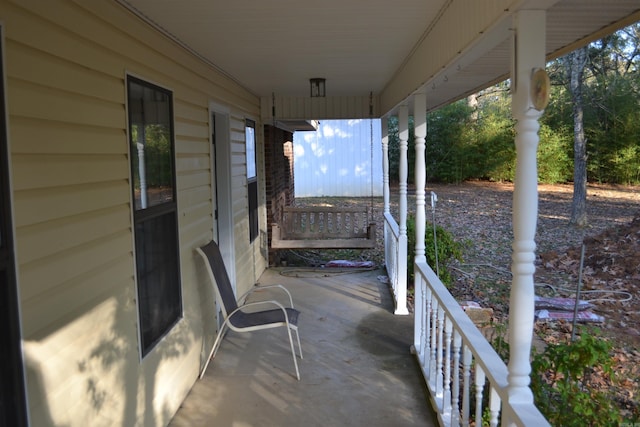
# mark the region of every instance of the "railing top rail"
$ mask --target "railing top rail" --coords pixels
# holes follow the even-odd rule
[[[536,405],[524,403],[510,403],[510,408],[509,419],[519,426],[551,427],[548,421],[537,408]]]
[[[394,217],[389,213],[385,213],[384,215],[384,219],[387,224],[388,224],[391,231],[397,239],[398,238],[400,233],[399,230],[399,226],[396,221]]]

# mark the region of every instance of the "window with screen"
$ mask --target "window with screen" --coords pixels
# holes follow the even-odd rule
[[[179,264],[179,252],[174,153],[172,92],[130,76],[127,81],[130,152],[137,289],[137,300],[142,356],[146,355],[176,323],[182,316],[182,301]]]
[[[246,147],[247,181],[248,193],[249,238],[250,236],[250,243],[254,241],[258,234],[258,197],[256,147],[255,122],[246,119],[245,131]]]

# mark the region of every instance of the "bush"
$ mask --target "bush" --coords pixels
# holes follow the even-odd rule
[[[540,128],[539,133],[540,140],[537,153],[538,169],[538,175],[539,181],[546,183],[564,183],[573,180],[573,164],[572,160],[573,150],[573,136],[570,130],[566,128],[555,130],[543,123]]]
[[[436,226],[437,248],[440,279],[445,285],[450,285],[452,281],[452,277],[446,267],[448,263],[454,260],[462,261],[462,253],[463,245],[455,240],[452,234],[440,226]],[[414,273],[413,269],[415,256],[415,247],[416,241],[415,234],[415,217],[410,214],[407,218],[407,237],[408,239],[407,252],[408,265],[407,276],[408,287],[412,287],[413,283]],[[436,262],[436,252],[434,242],[433,229],[433,225],[427,221],[425,224],[425,254],[427,262],[434,271],[437,271]]]
[[[610,393],[596,390],[591,380],[596,375],[603,376],[613,379],[613,363],[610,353],[612,347],[610,343],[596,336],[592,330],[583,329],[578,339],[570,343],[548,344],[542,353],[534,353],[532,364],[532,378],[531,385],[536,405],[552,425],[568,427],[577,426],[618,426],[622,420],[618,408],[611,404],[613,399]]]

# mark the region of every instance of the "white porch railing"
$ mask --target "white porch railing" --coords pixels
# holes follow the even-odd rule
[[[393,293],[395,306],[395,314],[408,314],[406,298],[407,293],[406,278],[406,260],[403,265],[399,260],[406,259],[406,241],[402,245],[399,226],[393,217],[390,213],[384,213],[384,220],[385,263],[388,276]]]
[[[384,216],[384,233],[385,255],[385,264],[390,283],[394,294],[394,298],[397,298],[398,268],[398,249],[399,227],[392,215],[387,212]]]
[[[546,420],[533,403],[509,403],[507,391],[507,367],[486,339],[456,301],[430,267],[425,262],[416,262],[415,267],[415,313],[414,344],[415,352],[429,390],[432,403],[442,426],[468,426],[473,422],[477,425],[483,425],[483,419],[491,426],[529,426],[533,427],[550,426]]]

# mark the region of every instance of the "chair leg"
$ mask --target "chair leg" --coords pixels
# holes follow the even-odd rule
[[[296,372],[296,376],[298,380],[299,382],[300,380],[300,376],[297,361],[293,342],[291,332],[291,328],[287,327],[288,336],[289,338],[292,355]]]
[[[297,328],[294,330],[295,332],[298,344],[300,358],[303,359],[302,351],[300,341],[298,329]]]
[[[212,358],[214,358],[217,351],[220,345],[222,340],[222,336],[226,325],[226,320],[221,327],[216,337],[216,339],[207,359],[205,364],[199,376],[199,379],[202,379],[210,362]]]

